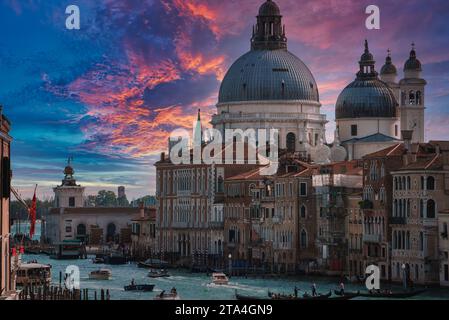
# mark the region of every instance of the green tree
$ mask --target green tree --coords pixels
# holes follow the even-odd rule
[[[96,197],[95,206],[98,207],[113,207],[117,206],[117,197],[115,193],[112,191],[103,190],[99,191]]]
[[[130,204],[125,194],[124,196],[120,197],[117,198],[117,202],[119,207],[129,207],[130,205]]]

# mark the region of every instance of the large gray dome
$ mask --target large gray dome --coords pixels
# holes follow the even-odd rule
[[[219,103],[250,101],[285,100],[303,100],[317,102],[319,101],[319,95],[316,82],[312,74],[306,65],[298,58],[288,51],[282,50],[253,50],[240,57],[231,67],[224,78],[222,82],[219,94]]]
[[[345,88],[339,96],[336,105],[336,119],[353,118],[368,118],[372,117],[377,118],[392,118],[397,117],[397,102],[391,89],[383,82],[377,79],[371,79],[365,80],[357,79]]]

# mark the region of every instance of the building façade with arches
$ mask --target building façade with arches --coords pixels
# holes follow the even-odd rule
[[[85,207],[84,194],[85,188],[77,183],[74,176],[74,170],[70,163],[64,168],[64,178],[61,184],[54,188],[55,198],[55,207],[50,209],[46,216],[43,218],[44,228],[44,240],[50,243],[59,243],[65,241],[79,240],[88,245],[122,244],[127,245],[131,244],[132,226],[133,221],[141,216],[141,209],[133,207]],[[154,216],[154,209],[145,207],[144,212],[145,216]]]

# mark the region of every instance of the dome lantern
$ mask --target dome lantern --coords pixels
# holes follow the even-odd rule
[[[361,57],[360,61],[359,62],[360,69],[358,73],[357,74],[357,78],[362,79],[376,79],[378,75],[378,74],[375,70],[375,61],[373,56],[370,52],[369,49],[368,42],[369,41],[365,40],[365,50]]]
[[[285,35],[285,28],[282,24],[282,16],[278,5],[274,1],[268,0],[260,7],[257,19],[257,23],[253,30],[253,36],[251,40],[251,46],[252,50],[268,50],[287,49],[287,39]]]

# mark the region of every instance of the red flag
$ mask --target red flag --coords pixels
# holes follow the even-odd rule
[[[33,237],[35,233],[36,214],[36,190],[37,186],[36,186],[33,197],[31,206],[29,210],[30,218],[30,238],[34,238]]]

